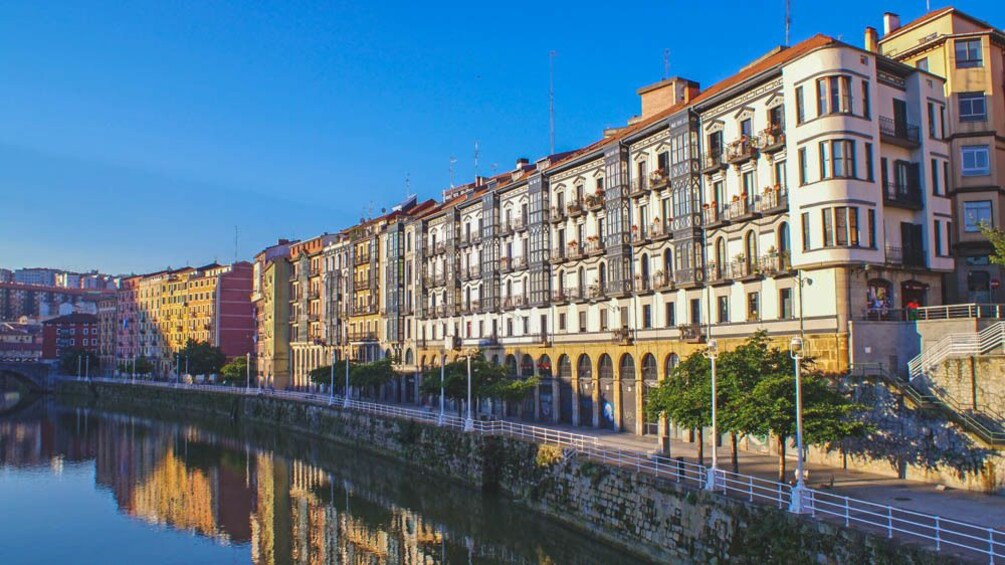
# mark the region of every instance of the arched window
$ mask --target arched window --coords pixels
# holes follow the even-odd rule
[[[558,376],[561,378],[572,379],[572,367],[570,359],[568,355],[564,354],[560,356],[558,363]]]
[[[647,353],[642,360],[642,375],[643,381],[650,382],[654,382],[658,380],[658,373],[657,362],[655,358],[651,353]]]
[[[506,356],[506,362],[507,374],[512,377],[518,376],[518,370],[517,361],[515,356],[511,354]]]
[[[635,367],[634,360],[631,354],[626,353],[621,358],[619,366],[619,376],[621,380],[634,380],[635,376]]]
[[[580,267],[577,274],[577,282],[578,290],[581,296],[585,293],[586,289],[585,267]]]
[[[665,377],[668,378],[672,375],[674,370],[679,363],[679,358],[678,354],[674,353],[670,353],[666,358],[665,363]]]
[[[667,277],[671,277],[673,272],[673,268],[672,251],[669,247],[663,251],[663,271]]]
[[[499,355],[497,354],[493,354],[491,358],[491,363],[494,365],[499,365]]]
[[[726,258],[726,245],[725,238],[720,236],[716,241],[715,246],[715,267],[717,271],[715,274],[715,278],[720,278],[726,266],[727,261]]]
[[[427,365],[427,360],[425,355],[420,356],[420,368],[425,368]]]
[[[607,280],[606,263],[600,263],[599,268],[599,272],[598,281],[600,289],[602,290],[606,289],[607,285]]]
[[[780,255],[784,257],[787,256],[790,250],[790,242],[789,227],[787,222],[782,222],[779,226],[777,232],[777,248]]]
[[[406,349],[405,356],[405,364],[411,366],[414,362],[414,355],[411,349]]]
[[[747,274],[751,272],[750,267],[756,263],[758,256],[756,233],[752,230],[745,235],[745,264],[748,269]]]
[[[592,363],[590,357],[586,354],[581,354],[577,361],[577,371],[579,379],[592,379]]]
[[[649,277],[649,255],[644,253],[641,257],[640,273],[643,281],[648,281]]]
[[[600,357],[599,364],[599,377],[602,379],[608,379],[613,380],[614,376],[614,369],[613,362],[610,356],[605,353]]]
[[[538,374],[543,378],[549,378],[553,376],[551,363],[550,358],[546,353],[540,357],[537,364]]]
[[[527,377],[534,375],[534,362],[533,358],[529,354],[524,354],[521,360],[521,376]]]

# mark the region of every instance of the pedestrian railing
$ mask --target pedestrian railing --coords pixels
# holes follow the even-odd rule
[[[990,325],[979,332],[949,334],[936,343],[928,347],[908,363],[909,374],[911,379],[919,377],[949,358],[985,355],[996,352],[1001,352],[1005,344],[1005,322],[997,322]]]
[[[557,445],[580,457],[677,482],[689,488],[703,489],[713,482],[714,491],[731,497],[787,509],[791,504],[794,487],[787,484],[721,469],[715,469],[682,459],[603,445],[598,437],[503,420],[474,420],[469,429],[465,418],[432,411],[350,399],[347,406],[354,411],[439,425],[485,435],[497,435]],[[890,538],[894,536],[930,542],[939,552],[946,548],[954,548],[984,556],[993,564],[996,558],[1005,557],[1005,534],[998,529],[857,499],[828,492],[806,488],[802,494],[802,508],[805,513],[816,518],[836,519],[847,527],[856,526],[881,532]],[[250,396],[267,396],[337,408],[346,406],[343,396],[304,392],[234,387],[210,384],[192,384],[151,381],[142,381],[135,384],[165,388],[191,389]],[[129,379],[94,378],[89,380],[129,385]],[[709,481],[709,472],[715,476],[714,481]]]

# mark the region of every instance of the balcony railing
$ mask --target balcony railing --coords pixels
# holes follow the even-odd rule
[[[640,197],[649,192],[649,180],[647,176],[641,176],[632,179],[630,184],[629,197]]]
[[[566,246],[566,255],[569,260],[577,260],[583,256],[583,246],[577,242],[569,242]]]
[[[714,203],[703,209],[703,218],[705,226],[709,227],[713,227],[719,224],[725,223],[728,221],[718,203]]]
[[[726,208],[724,214],[729,221],[745,219],[754,215],[757,211],[755,204],[757,198],[751,194],[744,197],[739,197],[730,202]]]
[[[552,264],[560,264],[566,261],[565,249],[561,247],[556,247],[552,249],[550,258],[549,259]]]
[[[890,264],[907,266],[912,267],[926,267],[925,252],[923,249],[907,249],[899,247],[890,246],[886,246],[885,250],[886,254],[886,262]]]
[[[649,179],[649,183],[651,190],[660,191],[668,187],[669,183],[669,177],[668,172],[662,169],[658,169],[650,174]]]
[[[703,157],[702,162],[702,168],[703,172],[710,173],[725,167],[727,163],[724,158],[724,154],[720,149],[706,153]]]
[[[445,252],[446,248],[445,242],[437,242],[434,247],[434,250],[436,254],[442,254]]]
[[[551,297],[553,302],[558,303],[564,303],[569,299],[563,290],[553,290]]]
[[[794,272],[793,271],[790,254],[787,250],[764,255],[759,258],[761,272],[766,275],[772,276]]]
[[[675,282],[672,275],[661,270],[655,273],[652,278],[654,290],[660,290],[660,291],[673,289],[675,286]]]
[[[756,208],[759,212],[766,213],[785,211],[788,207],[788,194],[787,187],[779,185],[775,185],[764,190],[756,202]]]
[[[591,256],[603,254],[605,249],[604,245],[602,240],[598,238],[599,239],[589,240],[587,242],[585,251],[587,255]]]
[[[577,217],[583,213],[583,203],[577,200],[577,201],[566,204],[566,210],[568,217],[573,218]]]
[[[599,210],[603,207],[605,202],[605,198],[602,193],[589,195],[585,197],[586,208],[591,211],[595,211]]]
[[[512,225],[514,231],[521,231],[525,230],[527,226],[527,222],[524,218],[520,217],[513,220]]]
[[[625,327],[611,330],[612,342],[625,345],[631,344],[633,340],[633,332],[630,328]]]
[[[661,221],[654,221],[649,228],[649,235],[652,240],[659,240],[670,236],[672,233],[667,224]]]
[[[709,262],[707,266],[707,277],[710,283],[714,284],[720,282],[728,282],[732,280],[732,272],[731,265],[727,263],[721,265],[717,262]]]
[[[652,283],[651,279],[640,274],[636,274],[634,278],[634,287],[636,292],[641,293],[647,293],[653,290]]]
[[[509,257],[502,257],[500,260],[500,272],[504,273],[508,273],[512,268],[512,259]]]
[[[552,206],[550,213],[550,220],[554,223],[561,223],[566,219],[565,210],[562,206]]]
[[[917,146],[920,141],[919,129],[918,126],[901,121],[886,117],[880,117],[879,121],[881,137],[894,144],[910,146]]]
[[[695,323],[677,326],[680,333],[680,340],[695,343],[704,341],[704,336],[702,324]]]
[[[780,125],[774,124],[762,130],[758,137],[758,145],[762,153],[772,153],[781,150],[785,144],[785,135]]]
[[[596,283],[593,284],[588,287],[588,297],[594,300],[599,299],[603,299],[607,297],[607,290],[603,287]]]
[[[633,245],[641,245],[645,244],[649,242],[649,234],[648,230],[642,230],[637,226],[633,226],[631,230],[631,241]]]
[[[519,270],[527,268],[527,261],[525,256],[520,256],[512,258],[512,266],[514,270]]]
[[[733,164],[739,164],[751,159],[756,154],[757,150],[752,140],[744,136],[727,145],[725,158],[728,163]]]
[[[885,183],[884,190],[884,202],[889,205],[914,209],[920,209],[923,207],[922,196],[922,192],[919,186],[914,183],[904,183],[892,180]]]

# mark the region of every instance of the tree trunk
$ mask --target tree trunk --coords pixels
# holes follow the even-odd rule
[[[731,442],[731,459],[733,471],[735,473],[739,473],[738,450],[738,436],[736,432],[730,432]]]
[[[777,439],[778,455],[779,459],[778,468],[778,482],[785,482],[786,467],[785,452],[786,437],[782,436],[778,436]]]
[[[698,461],[699,465],[704,465],[704,439],[703,428],[697,428],[698,440]]]

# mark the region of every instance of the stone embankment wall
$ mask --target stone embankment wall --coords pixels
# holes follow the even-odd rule
[[[1005,415],[1005,355],[992,355],[976,357],[948,359],[928,375],[925,384],[955,400],[961,407],[980,412],[992,418],[1000,418]]]
[[[105,410],[123,406],[160,411],[167,409],[177,416],[206,414],[253,421],[379,453],[418,468],[483,490],[494,490],[560,522],[593,535],[628,552],[658,562],[691,563],[861,563],[924,564],[946,563],[948,555],[887,539],[881,534],[872,534],[719,495],[684,489],[676,482],[580,458],[553,445],[531,443],[510,438],[482,436],[403,420],[389,419],[267,397],[238,397],[221,393],[68,382],[61,385],[60,392]]]

